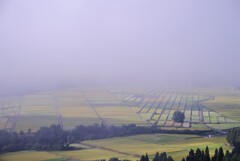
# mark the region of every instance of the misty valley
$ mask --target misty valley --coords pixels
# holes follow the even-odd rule
[[[0,157],[0,161],[240,161],[240,20],[240,0],[98,0],[0,0]]]

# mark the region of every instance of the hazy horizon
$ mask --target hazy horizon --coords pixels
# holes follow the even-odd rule
[[[35,1],[27,0],[0,0],[0,71],[1,75],[0,84],[0,94],[15,93],[26,91],[90,85],[126,85],[151,86],[170,85],[195,86],[240,86],[240,72],[239,68],[240,52],[240,2],[236,0],[230,1],[215,0],[211,1],[204,0],[190,1],[152,1],[134,0],[112,1],[108,0],[98,1],[87,0],[83,1],[72,0],[68,1],[58,0],[39,0]]]

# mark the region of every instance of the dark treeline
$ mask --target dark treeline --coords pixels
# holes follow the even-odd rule
[[[195,151],[191,149],[186,157],[181,160],[184,161],[240,161],[240,157],[238,153],[235,153],[237,152],[233,150],[233,152],[226,151],[226,153],[225,154],[222,147],[218,148],[220,149],[215,149],[215,152],[213,156],[211,158],[210,154],[208,146],[207,146],[205,150],[200,150],[198,147]],[[168,156],[166,152],[159,154],[159,152],[157,152],[153,158],[152,161],[174,161],[174,159],[170,156]],[[148,154],[141,156],[140,161],[150,161]],[[121,161],[117,158],[112,158],[108,160],[111,161]],[[98,160],[101,161],[107,161],[105,160]],[[126,161],[128,160],[124,160],[122,161]]]
[[[184,161],[240,161],[240,158],[239,153],[237,153],[234,149],[232,152],[226,151],[226,153],[225,154],[222,147],[218,148],[220,149],[215,149],[215,152],[213,156],[211,158],[210,154],[208,146],[207,146],[205,150],[200,150],[198,147],[195,151],[191,149],[186,157],[181,160]],[[172,157],[171,156],[167,156],[167,153],[164,152],[160,154],[157,152],[152,161],[174,161]],[[142,155],[142,158],[141,156],[140,161],[149,161],[148,155],[146,154],[147,155]]]
[[[218,150],[216,147],[214,155],[212,157],[210,156],[208,147],[207,146],[204,152],[202,149],[202,151],[198,148],[195,152],[191,149],[187,157],[182,159],[182,161],[240,161],[239,154],[237,154],[234,150],[231,152],[230,152],[227,150],[225,154],[222,147],[221,146]]]
[[[182,161],[239,161],[237,160],[233,160],[235,159],[232,154],[228,151],[227,151],[225,156],[222,147],[219,147],[221,148],[215,150],[215,152],[214,156],[211,157],[210,155],[208,145],[205,150],[200,150],[198,147],[196,151],[195,151],[191,149],[186,157],[186,159],[184,158],[183,157]],[[152,161],[174,161],[172,157],[171,156],[167,156],[167,154],[168,153],[164,152],[159,155],[159,153],[157,152]],[[142,156],[140,160],[141,161],[149,161],[148,155],[147,154]]]
[[[193,131],[187,130],[171,130],[155,129],[147,127],[141,127],[134,124],[119,126],[105,126],[96,124],[89,126],[82,126],[84,125],[77,126],[72,130],[66,130],[62,129],[59,125],[53,125],[49,127],[42,127],[37,131],[33,133],[30,129],[27,133],[20,131],[19,133],[15,132],[12,133],[7,131],[0,131],[0,153],[8,152],[26,150],[73,150],[74,148],[69,146],[69,144],[79,142],[86,140],[91,140],[109,138],[114,137],[127,136],[139,134],[144,134],[165,133],[174,134],[178,133],[179,134],[206,134],[212,131],[199,131],[197,130]]]

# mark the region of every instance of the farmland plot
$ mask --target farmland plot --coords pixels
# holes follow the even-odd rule
[[[147,97],[142,99],[144,100],[138,112],[141,116],[142,115],[146,116],[146,113],[150,113],[149,121],[153,123],[158,126],[162,127],[166,126],[168,127],[172,126],[179,127],[191,127],[191,124],[194,123],[196,128],[196,124],[221,124],[239,122],[233,119],[227,118],[225,114],[218,113],[213,110],[203,106],[204,102],[213,100],[215,98],[205,93],[201,94],[200,93],[184,91],[178,92],[170,90],[162,91],[161,90],[157,93],[151,92],[151,96],[145,96]],[[185,113],[185,122],[182,124],[172,122],[172,117],[173,113],[178,110]],[[231,127],[229,125],[224,127]],[[198,125],[201,126],[203,125]]]
[[[66,129],[71,129],[78,125],[90,125],[94,124],[117,125],[129,124],[134,123],[140,126],[170,127],[195,128],[203,126],[199,124],[205,124],[210,127],[222,128],[220,129],[235,127],[239,122],[240,108],[239,96],[240,98],[240,92],[225,90],[227,89],[175,89],[177,90],[163,88],[158,90],[114,89],[113,90],[102,88],[85,88],[81,89],[72,89],[52,91],[22,96],[23,97],[0,98],[0,129],[21,130],[27,131],[30,127],[33,132],[43,126],[49,126],[53,124],[59,124]],[[179,111],[184,112],[185,116],[184,123],[173,122],[172,118],[174,111]]]

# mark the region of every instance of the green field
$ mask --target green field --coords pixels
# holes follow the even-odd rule
[[[173,157],[177,161],[181,161],[182,157],[186,156],[191,148],[194,149],[199,148],[204,149],[208,145],[211,153],[213,153],[215,149],[221,146],[226,150],[230,148],[225,140],[225,137],[216,137],[208,138],[200,137],[196,135],[184,135],[162,134],[153,134],[149,135],[139,135],[127,137],[123,137],[107,139],[89,141],[85,141],[80,144],[74,146],[81,146],[87,149],[81,150],[72,151],[54,152],[36,152],[32,151],[12,153],[5,154],[0,157],[5,161],[15,161],[17,157],[19,161],[27,160],[25,158],[33,158],[33,161],[40,161],[48,159],[64,159],[66,160],[70,158],[78,160],[89,160],[104,159],[108,159],[112,157],[117,157],[123,159],[138,160],[142,154],[148,153],[151,158],[157,151],[162,152],[166,152]]]

